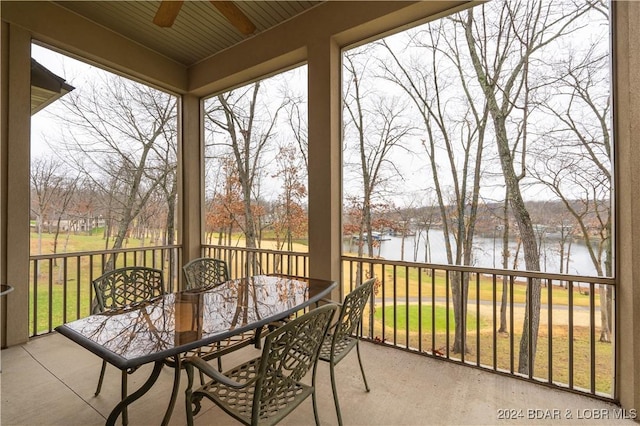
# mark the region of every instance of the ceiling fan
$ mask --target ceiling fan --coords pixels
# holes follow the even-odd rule
[[[211,4],[235,27],[244,35],[249,35],[255,32],[256,28],[249,18],[231,1],[210,1]],[[160,27],[171,27],[175,20],[184,2],[185,1],[173,1],[163,0],[160,5],[154,17],[153,22]]]

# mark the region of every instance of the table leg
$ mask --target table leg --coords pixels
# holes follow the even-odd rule
[[[153,371],[145,383],[140,388],[117,404],[110,414],[105,425],[114,426],[117,419],[126,407],[144,395],[152,386],[156,381],[165,363],[161,360],[155,362]]]
[[[170,402],[162,422],[162,426],[168,425],[170,419],[175,405],[179,388],[181,372],[181,356],[177,354],[174,358],[174,382],[171,395]]]

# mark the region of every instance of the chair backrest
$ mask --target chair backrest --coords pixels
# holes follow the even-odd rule
[[[339,315],[338,322],[334,331],[334,339],[338,341],[347,336],[354,334],[363,317],[364,308],[372,293],[376,279],[375,277],[366,281],[349,293],[344,300]]]
[[[136,303],[148,300],[165,293],[162,271],[157,269],[145,267],[124,267],[107,272],[93,281],[97,302],[97,310],[100,312],[113,309],[124,308]]]
[[[312,310],[278,328],[265,337],[253,404],[253,414],[255,419],[259,412],[261,404],[273,398],[290,399],[288,384],[294,381],[299,382],[316,363],[321,345],[337,307],[337,304],[328,304]]]
[[[186,284],[185,289],[190,289],[215,286],[230,280],[226,262],[222,260],[211,258],[197,258],[184,265],[183,268],[186,280]]]

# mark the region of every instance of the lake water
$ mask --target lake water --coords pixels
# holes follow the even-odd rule
[[[384,236],[384,240],[376,250],[375,254],[387,260],[397,260],[425,262],[425,238],[423,232],[421,237],[405,236],[404,249],[404,257],[402,253],[402,238],[393,236]],[[474,259],[473,266],[502,269],[502,241],[500,236],[496,235],[497,239],[477,237],[474,240]],[[574,275],[597,276],[596,270],[592,263],[585,245],[581,243],[573,242],[571,248],[568,273]],[[560,273],[560,248],[559,241],[549,238],[545,242],[541,251],[541,257],[540,266],[542,271],[553,273]],[[429,230],[430,256],[426,263],[447,264],[446,250],[444,243],[444,236],[441,230]],[[513,269],[513,256],[516,250],[517,244],[515,240],[510,242],[509,247],[511,255],[509,262],[509,269]],[[352,252],[358,251],[356,243],[350,243],[345,240],[344,250]],[[526,270],[521,248],[520,250],[517,269]]]

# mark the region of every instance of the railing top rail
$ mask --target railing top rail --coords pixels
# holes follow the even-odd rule
[[[202,247],[204,249],[214,249],[233,250],[249,252],[256,252],[277,254],[290,255],[301,256],[306,257],[310,256],[308,252],[298,252],[278,250],[261,248],[254,248],[240,247],[217,245],[213,245],[203,244]]]
[[[166,245],[162,246],[137,247],[133,248],[130,247],[118,249],[111,249],[97,250],[78,252],[73,252],[39,255],[29,255],[30,260],[40,260],[55,259],[73,257],[119,253],[126,253],[145,251],[158,250],[177,249],[181,248],[181,245]]]
[[[394,261],[381,259],[342,255],[342,260],[347,261],[371,263],[394,266],[412,267],[419,268],[475,273],[491,275],[508,276],[515,276],[525,278],[531,278],[548,279],[562,281],[572,281],[584,283],[602,284],[616,286],[616,281],[614,277],[600,277],[573,275],[556,273],[529,271],[487,268],[483,268],[472,266],[424,263],[400,261]]]

